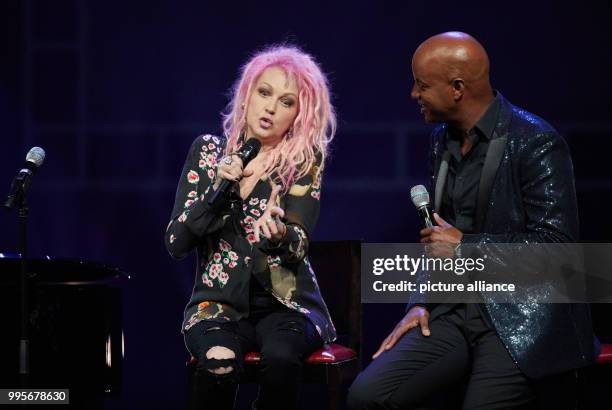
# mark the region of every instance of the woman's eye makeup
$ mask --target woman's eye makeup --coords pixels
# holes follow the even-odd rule
[[[294,105],[295,103],[294,99],[289,97],[285,97],[280,99],[280,102],[286,107],[290,107]],[[266,97],[270,96],[272,95],[271,91],[264,87],[261,87],[257,89],[257,91],[261,96]]]
[[[288,99],[283,99],[281,100],[282,104],[286,106],[286,107],[290,107],[294,105],[294,103],[293,99],[287,98]]]

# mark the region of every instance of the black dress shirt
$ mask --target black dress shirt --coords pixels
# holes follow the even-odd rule
[[[459,131],[449,127],[446,136],[446,148],[450,152],[449,169],[441,204],[440,214],[444,219],[463,233],[473,233],[479,183],[489,143],[496,125],[500,105],[499,99],[495,98],[486,111],[466,137],[472,142],[472,148],[463,156],[461,152],[461,136]]]

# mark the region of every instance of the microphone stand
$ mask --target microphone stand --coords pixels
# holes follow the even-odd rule
[[[17,206],[18,210],[18,214],[20,229],[20,239],[19,243],[20,263],[19,291],[20,297],[20,330],[19,353],[19,380],[21,388],[28,388],[30,369],[29,321],[29,310],[27,260],[28,255],[27,240],[27,226],[29,209],[27,204],[26,195],[27,188],[24,184],[23,176],[17,176],[13,182],[13,186],[17,188],[9,196],[4,205],[4,209],[8,211]]]
[[[21,271],[19,283],[20,289],[20,313],[21,317],[20,324],[19,364],[19,372],[22,388],[27,387],[28,379],[30,371],[29,364],[30,359],[29,338],[29,310],[27,264],[27,234],[28,208],[24,193],[18,210],[20,229],[20,265]]]

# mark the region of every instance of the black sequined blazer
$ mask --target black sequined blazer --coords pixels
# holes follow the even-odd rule
[[[572,162],[567,144],[552,126],[540,118],[510,103],[500,94],[496,94],[501,103],[495,129],[487,154],[480,181],[474,233],[464,235],[463,242],[471,244],[516,243],[566,243],[578,241],[578,215]],[[582,304],[532,304],[519,303],[484,303],[490,320],[513,359],[527,377],[536,378],[589,365],[594,361],[595,350],[589,306]],[[438,175],[445,149],[446,124],[437,127],[432,134],[431,166],[432,186],[441,191]],[[432,320],[440,312],[439,306],[432,311]]]

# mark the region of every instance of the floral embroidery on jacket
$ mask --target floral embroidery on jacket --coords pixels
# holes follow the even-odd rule
[[[200,160],[198,161],[198,165],[207,175],[210,180],[214,180],[215,176],[216,168],[218,164],[217,158],[221,151],[221,149],[218,144],[220,142],[218,138],[210,135],[206,135],[202,137],[205,142],[212,141],[207,144],[206,143],[202,145],[200,155]]]
[[[204,270],[202,277],[202,282],[209,287],[213,287],[215,280],[222,289],[226,284],[229,279],[229,274],[226,269],[234,269],[237,265],[238,257],[237,253],[233,251],[230,245],[225,240],[220,239],[218,251],[213,253]]]
[[[199,174],[196,172],[198,171],[191,170],[187,175],[188,182],[192,184],[197,184],[199,181]]]
[[[312,171],[313,175],[313,184],[312,182],[311,188],[312,188],[310,193],[311,197],[317,200],[320,200],[321,182],[321,167],[316,165],[314,165]]]
[[[275,268],[281,265],[281,258],[278,256],[273,256],[269,255],[267,258],[269,267],[271,268]]]
[[[289,251],[295,259],[299,260],[305,257],[306,250],[307,236],[304,230],[300,226],[296,225],[291,225],[287,228],[292,229],[296,232],[299,241],[289,244]]]
[[[310,310],[306,309],[296,302],[288,299],[285,299],[281,297],[274,292],[272,292],[272,295],[281,303],[290,309],[298,311],[304,314],[310,314]]]
[[[197,311],[189,319],[185,325],[184,329],[187,330],[197,323],[203,320],[218,319],[224,319],[229,321],[231,319],[224,315],[223,305],[219,303],[207,301],[204,301],[198,304]]]
[[[178,222],[184,223],[186,220],[189,213],[189,210],[185,210],[185,211],[181,213],[181,215],[177,218]]]

